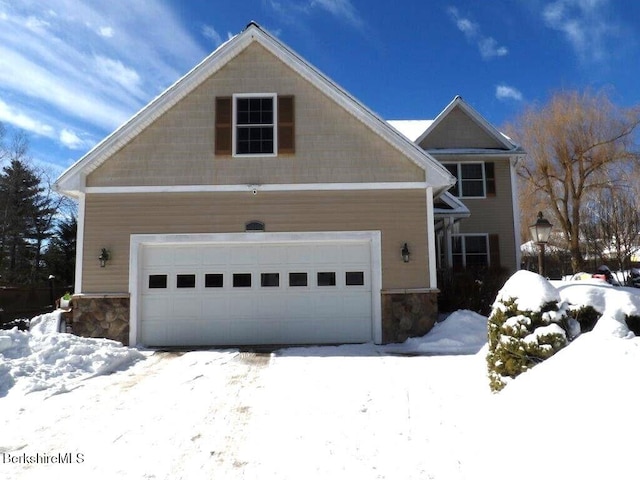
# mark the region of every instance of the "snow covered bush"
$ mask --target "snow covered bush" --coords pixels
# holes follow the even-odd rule
[[[596,324],[598,320],[603,314],[599,312],[596,309],[589,305],[583,305],[578,308],[570,307],[571,316],[577,320],[580,325],[581,334],[592,331]]]
[[[488,321],[489,351],[487,355],[488,374],[492,391],[500,391],[512,379],[548,358],[567,345],[569,341],[579,334],[580,328],[577,322],[569,316],[566,304],[561,301],[558,291],[544,278],[534,273],[526,271],[519,271],[508,280],[498,294]]]

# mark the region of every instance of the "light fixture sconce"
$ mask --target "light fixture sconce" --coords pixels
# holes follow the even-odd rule
[[[404,243],[401,252],[402,259],[404,263],[408,263],[410,260],[410,251],[409,251],[407,243]]]
[[[98,258],[98,259],[100,263],[100,267],[103,268],[106,266],[107,261],[111,260],[110,259],[110,255],[109,251],[105,248],[102,248],[101,253]]]

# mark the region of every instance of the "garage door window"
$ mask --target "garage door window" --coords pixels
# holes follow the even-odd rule
[[[317,286],[336,286],[336,276],[335,272],[317,272]]]
[[[305,287],[308,285],[307,274],[306,272],[290,272],[289,275],[289,287]]]
[[[155,274],[153,275],[149,275],[148,284],[149,289],[167,289],[167,275],[163,274]]]
[[[233,273],[233,288],[246,288],[251,287],[251,273]]]
[[[205,274],[205,288],[223,288],[223,274]]]
[[[261,273],[261,286],[264,287],[279,287],[279,273]]]
[[[345,284],[348,286],[364,286],[364,272],[354,271],[356,272],[345,272]]]
[[[178,274],[176,278],[176,288],[195,288],[196,278],[195,274]]]

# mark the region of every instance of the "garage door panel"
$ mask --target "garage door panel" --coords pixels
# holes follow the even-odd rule
[[[200,257],[201,255],[201,249],[195,246],[191,247],[186,247],[182,246],[175,249],[174,258],[174,266],[195,266],[200,265],[201,261]]]
[[[144,246],[140,259],[140,336],[142,343],[150,346],[331,343],[372,341],[371,243],[367,242],[316,242],[299,240],[295,242],[275,243],[164,245]],[[167,288],[149,288],[149,275],[167,275]],[[177,288],[179,274],[188,288]],[[324,286],[318,286],[319,273]],[[234,288],[234,274],[238,283]]]
[[[345,245],[341,247],[341,264],[357,264],[370,265],[370,253],[368,249],[364,249],[359,245]]]
[[[229,264],[232,265],[242,266],[243,265],[257,265],[258,253],[255,246],[246,245],[248,246],[234,246],[229,248]]]

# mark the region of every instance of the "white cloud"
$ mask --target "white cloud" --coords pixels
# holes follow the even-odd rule
[[[542,16],[547,27],[561,32],[582,61],[601,61],[607,58],[607,45],[610,39],[619,35],[620,26],[615,24],[608,13],[609,0],[557,0],[545,5],[542,11]]]
[[[19,111],[1,100],[0,101],[0,121],[8,123],[20,129],[28,131],[36,134],[42,136],[53,138],[55,137],[55,130],[52,126],[35,119],[30,116],[29,115]]]
[[[521,92],[517,89],[513,87],[509,86],[505,84],[497,85],[495,93],[496,98],[503,101],[510,100],[518,101],[519,102],[523,100],[523,96]]]
[[[492,37],[483,35],[480,28],[479,24],[468,18],[462,16],[456,7],[448,7],[447,12],[456,26],[465,36],[469,42],[476,44],[483,59],[487,60],[496,57],[506,56],[508,53],[508,48],[504,46],[499,45],[497,41]]]
[[[114,29],[111,27],[105,26],[98,28],[98,34],[103,37],[106,38],[112,38],[114,35]]]
[[[269,6],[273,11],[277,13],[282,20],[288,23],[296,23],[299,19],[299,15],[304,15],[309,16],[318,10],[322,10],[347,23],[360,30],[365,29],[365,23],[363,17],[353,5],[350,0],[306,0],[302,2],[298,2],[290,0],[264,0],[265,4]]]
[[[350,0],[313,0],[309,3],[311,7],[318,7],[327,11],[337,17],[342,19],[351,24],[358,27],[362,27],[364,23],[359,13],[352,4]]]
[[[207,25],[203,25],[201,29],[202,35],[207,38],[212,40],[216,46],[218,46],[223,43],[221,35],[216,31],[214,27]]]
[[[87,142],[83,141],[76,133],[66,128],[62,129],[59,135],[59,140],[62,144],[68,148],[73,150],[77,150],[83,148],[87,146]]]
[[[139,88],[141,81],[139,74],[134,70],[127,67],[120,61],[98,55],[95,59],[97,71],[102,77],[114,80],[125,88],[131,91],[135,91]]]
[[[2,2],[2,15],[0,21],[0,98],[13,104],[32,105],[35,114],[32,118],[43,118],[47,115],[65,119],[69,124],[70,131],[88,131],[95,136],[101,136],[118,126],[206,55],[206,50],[196,43],[177,15],[163,2],[156,0],[129,3],[125,16],[117,2],[70,2],[66,0],[47,0],[48,10],[43,10],[39,1],[24,0],[20,2]]]

